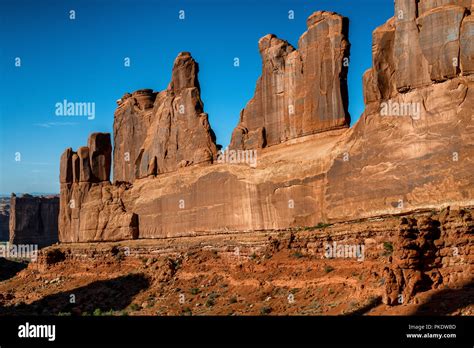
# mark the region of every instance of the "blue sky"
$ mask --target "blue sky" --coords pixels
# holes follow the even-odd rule
[[[59,191],[59,157],[65,148],[85,146],[90,132],[112,132],[113,116],[117,100],[125,93],[144,88],[163,90],[168,86],[174,59],[180,51],[189,51],[199,64],[202,98],[218,143],[226,146],[229,142],[232,131],[238,122],[240,111],[253,95],[256,81],[261,71],[261,62],[257,45],[258,39],[270,32],[296,46],[299,37],[306,29],[306,17],[318,10],[335,11],[349,18],[351,50],[348,82],[349,86],[349,107],[353,124],[363,111],[362,74],[371,64],[371,32],[393,15],[393,0],[275,0],[271,1],[161,0],[1,0],[0,8],[0,193],[46,192],[54,193]],[[76,102],[95,102],[96,118],[90,121],[85,117],[60,117],[55,115],[55,103],[65,100]],[[288,19],[288,10],[293,10],[296,16],[292,21]],[[124,67],[125,56],[130,58],[131,67]],[[185,20],[178,19],[180,9],[185,11]],[[234,57],[240,58],[240,67],[234,67]],[[21,67],[15,67],[16,57],[21,59]],[[76,19],[70,20],[70,10],[74,10]]]

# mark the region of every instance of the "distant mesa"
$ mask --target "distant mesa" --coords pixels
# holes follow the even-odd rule
[[[2,197],[0,200],[0,242],[9,240],[9,223],[10,205],[10,201],[9,197],[8,199]]]
[[[10,244],[20,245],[36,245],[40,248],[51,245],[59,241],[58,234],[59,196],[36,196],[25,194],[17,196],[13,193],[10,199],[9,224],[9,240]]]

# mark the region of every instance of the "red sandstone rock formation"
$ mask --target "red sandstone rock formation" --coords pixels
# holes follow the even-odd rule
[[[124,190],[124,186],[113,186],[109,183],[111,164],[111,149],[110,135],[106,133],[93,133],[89,138],[87,147],[80,147],[77,152],[73,152],[71,148],[66,149],[61,157],[60,168],[60,181],[61,185],[59,223],[59,237],[62,242],[67,242],[132,239],[137,238],[138,232],[138,217],[132,212],[127,212],[120,197],[120,193]]]
[[[173,171],[180,167],[199,164],[211,164],[215,158],[217,151],[215,141],[215,136],[210,127],[207,114],[203,110],[198,79],[198,65],[188,52],[181,52],[174,62],[171,81],[167,89],[157,94],[151,90],[140,90],[133,93],[124,95],[118,102],[119,106],[115,113],[114,124],[114,181],[132,182],[136,179]]]
[[[239,124],[233,133],[230,147],[236,149],[254,149],[275,145],[290,139],[330,129],[349,126],[350,118],[347,109],[348,103],[346,78],[349,54],[349,44],[347,39],[348,23],[347,19],[335,13],[322,11],[313,13],[307,20],[308,30],[300,37],[297,50],[287,42],[269,34],[259,40],[259,49],[262,59],[262,74],[257,83],[255,94],[241,113]]]
[[[474,108],[474,77],[466,68],[473,56],[468,59],[459,53],[471,46],[474,35],[458,35],[470,21],[469,9],[471,1],[434,1],[396,0],[395,5],[395,16],[373,32],[373,67],[364,74],[364,90],[366,109],[360,119],[347,135],[347,139],[328,174],[326,197],[328,204],[328,218],[337,220],[372,215],[378,212],[395,212],[399,210],[411,210],[422,207],[433,207],[450,204],[465,205],[473,204],[474,184],[472,179],[474,146],[473,112]],[[348,156],[349,161],[344,161],[344,153]]]
[[[6,198],[1,198],[0,201],[0,241],[8,241],[9,239],[9,212],[10,208],[9,201],[7,202]]]
[[[364,90],[367,103],[382,99],[387,99],[414,89],[428,86],[432,84],[472,73],[473,53],[474,46],[472,30],[473,20],[470,14],[471,0],[449,0],[443,1],[427,0],[419,2],[415,0],[395,0],[395,16],[385,24],[375,30],[373,36],[373,67],[364,74]]]
[[[161,238],[288,228],[402,213],[451,205],[464,206],[473,205],[474,131],[472,124],[474,105],[473,76],[470,71],[472,36],[468,8],[461,2],[412,1],[396,1],[397,15],[375,31],[373,37],[373,66],[364,76],[365,111],[355,126],[349,129],[327,130],[337,124],[344,127],[347,115],[328,119],[329,123],[305,123],[305,107],[300,110],[301,125],[320,125],[326,131],[301,139],[303,128],[289,136],[275,123],[281,115],[274,94],[290,95],[289,81],[265,72],[272,63],[278,72],[290,61],[288,57],[309,56],[311,38],[322,32],[335,34],[334,42],[339,42],[335,63],[340,66],[347,45],[341,30],[328,30],[343,25],[342,17],[324,12],[310,16],[308,33],[301,39],[306,42],[297,52],[286,43],[271,36],[266,37],[259,43],[264,52],[264,72],[259,83],[263,85],[246,109],[255,110],[270,104],[275,116],[270,123],[256,111],[244,115],[245,121],[256,123],[237,141],[241,126],[234,132],[233,146],[246,149],[272,145],[259,150],[257,166],[218,164],[192,168],[183,168],[190,162],[188,155],[212,159],[199,153],[214,153],[214,145],[207,121],[203,114],[196,77],[197,66],[188,55],[178,56],[169,89],[156,95],[151,91],[141,91],[122,99],[115,120],[114,174],[117,181],[134,181],[132,185],[97,182],[90,159],[90,149],[81,148],[76,155],[67,149],[61,164],[61,200],[60,241],[95,241],[137,238]],[[382,115],[384,105],[409,105],[407,115]],[[186,101],[184,111],[191,128],[182,123],[178,111],[181,100]],[[452,29],[459,34],[458,52],[444,34],[451,35]],[[446,66],[447,58],[435,63],[435,57],[458,58],[459,66]],[[342,93],[334,94],[336,109],[344,110]],[[274,88],[278,91],[261,103],[262,91]],[[123,161],[130,148],[130,166]],[[334,71],[333,79],[340,82],[340,75]],[[311,94],[314,81],[306,85]],[[448,42],[440,46],[437,37]],[[76,203],[74,208],[68,207],[71,199]],[[180,137],[184,132],[192,142]]]
[[[12,194],[10,201],[10,213],[9,226],[10,236],[9,241],[13,244],[36,244],[40,247],[48,246],[58,242],[58,224],[59,202],[59,197],[55,196],[43,196],[39,197],[28,195],[17,196]]]
[[[469,270],[471,259],[469,249],[474,231],[474,223],[470,211],[460,210],[452,210],[448,208],[430,217],[414,218],[401,218],[400,231],[394,244],[393,260],[390,266],[385,268],[385,286],[384,303],[391,305],[397,305],[410,303],[416,293],[438,288],[442,284],[447,286],[472,280],[472,276]]]

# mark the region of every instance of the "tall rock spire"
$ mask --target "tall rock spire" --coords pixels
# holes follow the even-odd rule
[[[349,57],[349,44],[347,39],[348,23],[347,19],[333,12],[317,11],[307,19],[308,30],[300,37],[298,50],[285,41],[270,33],[259,40],[259,49],[262,59],[262,74],[258,80],[254,95],[240,115],[240,122],[232,134],[231,149],[253,149],[275,145],[290,139],[322,131],[347,126],[351,123],[347,108],[348,104],[346,76]]]
[[[118,102],[119,106],[115,113],[114,126],[114,181],[133,182],[135,179],[174,171],[180,167],[199,164],[211,164],[215,158],[217,151],[214,134],[211,128],[200,97],[200,89],[198,79],[198,65],[188,52],[181,52],[175,60],[170,84],[167,89],[156,94],[150,90],[142,90],[126,95]]]

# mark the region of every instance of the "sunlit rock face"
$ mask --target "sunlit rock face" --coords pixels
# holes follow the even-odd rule
[[[182,52],[176,58],[173,67],[171,81],[166,90],[156,93],[151,90],[140,90],[131,94],[127,94],[119,100],[114,119],[114,180],[118,182],[132,182],[136,179],[174,171],[178,168],[193,165],[204,165],[211,164],[216,157],[217,150],[215,142],[215,136],[211,128],[200,97],[200,88],[198,80],[198,65],[188,52]]]
[[[241,112],[239,124],[233,133],[230,147],[237,149],[256,149],[275,145],[290,139],[332,129],[349,126],[350,118],[347,109],[348,103],[346,78],[349,59],[349,44],[347,39],[348,19],[334,13],[321,11],[313,13],[307,20],[308,30],[300,37],[297,50],[285,41],[271,34],[267,35],[260,39],[258,45],[262,60],[262,73],[257,82],[254,96]]]

